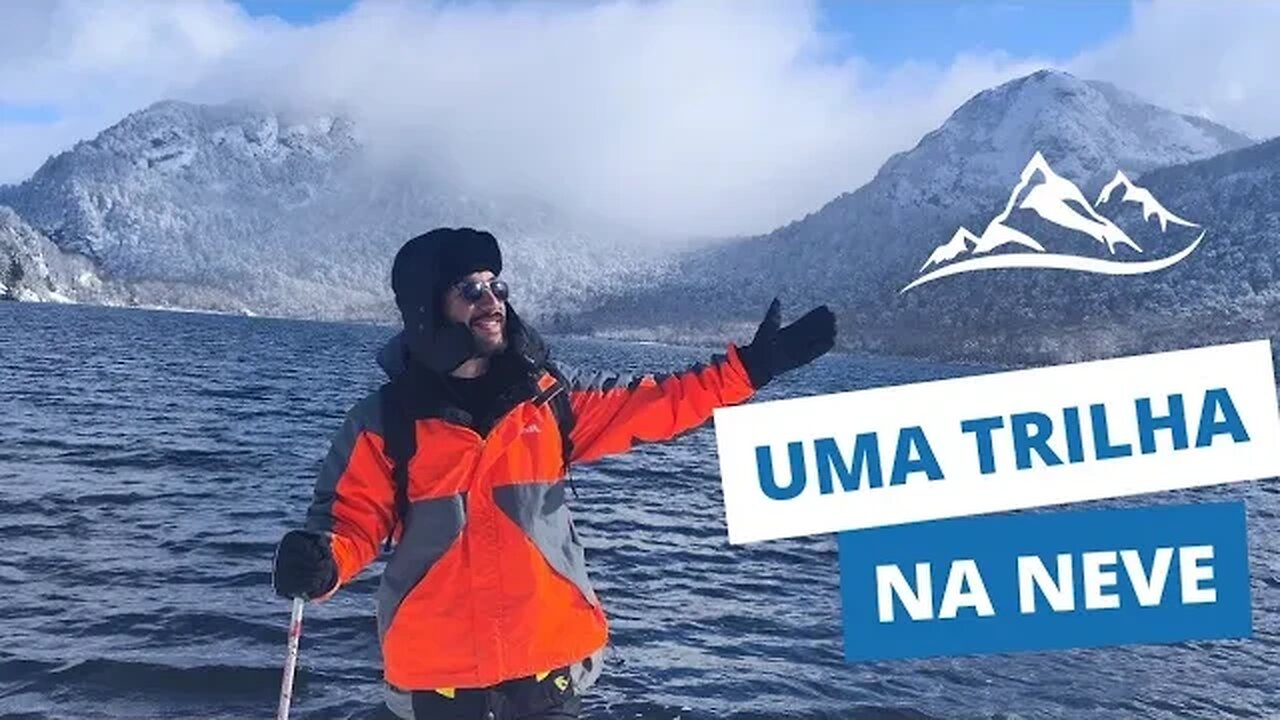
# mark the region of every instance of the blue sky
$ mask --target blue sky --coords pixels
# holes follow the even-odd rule
[[[43,124],[56,122],[60,117],[58,110],[50,106],[38,105],[19,105],[0,101],[0,123]]]
[[[356,3],[352,0],[241,0],[237,3],[253,16],[274,16],[295,24],[307,24],[321,21],[340,14]]]
[[[1119,0],[1041,0],[1016,2],[999,0],[948,2],[941,0],[850,0],[843,2],[832,0],[820,4],[824,30],[843,36],[845,49],[880,66],[890,66],[916,59],[946,64],[962,53],[1003,51],[1015,56],[1067,59],[1124,31],[1130,22],[1130,3]]]

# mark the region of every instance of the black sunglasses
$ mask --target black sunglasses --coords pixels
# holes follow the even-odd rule
[[[483,297],[486,287],[498,301],[506,301],[510,293],[508,284],[502,280],[495,279],[490,281],[466,281],[457,283],[453,286],[458,289],[461,297],[468,302],[475,303]]]

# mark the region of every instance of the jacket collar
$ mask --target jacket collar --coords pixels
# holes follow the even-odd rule
[[[524,323],[509,304],[507,318],[508,348],[506,352],[514,354],[530,373],[545,369],[550,359],[549,350],[539,334],[530,326]],[[413,362],[404,332],[400,331],[390,338],[376,354],[377,361],[390,380],[396,380],[406,373],[411,367],[426,372],[432,372]]]

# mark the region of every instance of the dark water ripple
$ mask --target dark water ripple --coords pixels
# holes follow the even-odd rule
[[[269,591],[271,552],[280,534],[301,519],[319,463],[347,408],[381,380],[370,358],[388,332],[360,326],[0,302],[0,614],[0,718],[269,718],[278,692],[288,607]],[[575,472],[575,511],[596,584],[610,614],[613,637],[606,675],[587,702],[588,717],[680,720],[794,718],[1274,718],[1280,714],[1280,482],[1272,481],[1173,493],[1132,502],[1247,500],[1255,634],[1251,640],[848,665],[842,659],[835,541],[830,537],[801,538],[731,549],[726,540],[712,431],[699,430],[672,444],[651,445]],[[296,693],[297,717],[361,718],[377,700],[379,671],[372,601],[379,563],[330,602],[308,610]],[[978,369],[836,355],[767,389],[766,398],[837,391],[970,373]],[[671,369],[721,350],[622,345],[601,341],[565,340],[556,351],[575,364],[627,371]]]

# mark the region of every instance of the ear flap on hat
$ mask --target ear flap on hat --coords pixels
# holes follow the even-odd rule
[[[437,316],[433,307],[420,305],[402,312],[405,323],[405,338],[409,346],[410,354],[414,359],[434,371],[443,374],[451,372],[476,353],[473,335],[469,327],[461,323],[453,322],[442,324],[437,322]]]

